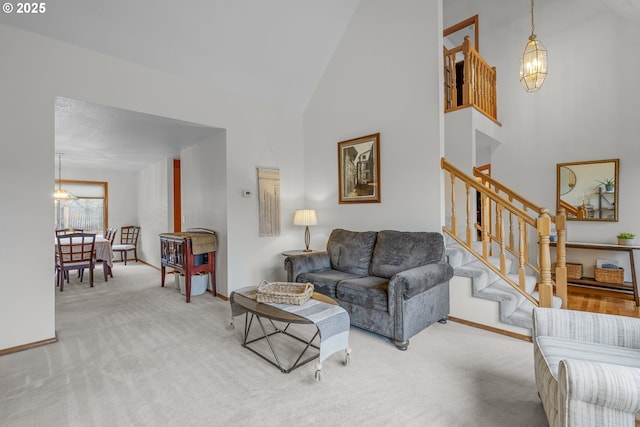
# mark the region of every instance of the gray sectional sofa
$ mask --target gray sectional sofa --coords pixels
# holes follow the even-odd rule
[[[445,260],[443,235],[433,232],[404,232],[388,230],[359,232],[335,228],[328,239],[326,251],[295,255],[285,258],[284,265],[290,282],[312,282],[316,291],[325,294],[336,300],[350,315],[352,325],[365,329],[392,339],[399,349],[406,351],[410,338],[436,321],[446,321],[449,311],[449,280],[453,275],[453,269]]]

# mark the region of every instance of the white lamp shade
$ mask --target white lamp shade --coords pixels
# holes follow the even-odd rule
[[[296,210],[294,215],[293,224],[296,225],[301,225],[306,226],[313,225],[317,225],[317,218],[315,210],[309,209],[303,209],[299,210]]]

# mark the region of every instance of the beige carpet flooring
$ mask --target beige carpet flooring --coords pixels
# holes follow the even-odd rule
[[[57,343],[0,357],[0,426],[12,426],[506,426],[547,426],[534,382],[532,344],[452,322],[433,325],[413,338],[407,352],[399,351],[387,340],[352,327],[350,337],[353,356],[350,366],[343,365],[343,354],[334,354],[324,363],[322,382],[314,381],[314,361],[285,375],[240,345],[244,319],[237,317],[235,330],[229,330],[230,311],[228,303],[209,294],[193,297],[189,305],[175,288],[160,288],[160,273],[142,263],[115,264],[114,277],[106,284],[98,273],[94,289],[73,280],[62,293],[56,291],[56,319]],[[300,334],[311,333],[308,326],[298,328]],[[277,341],[287,351],[291,342]]]

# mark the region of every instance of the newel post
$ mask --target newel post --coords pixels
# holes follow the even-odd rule
[[[540,210],[540,214],[537,220],[537,230],[539,238],[539,242],[540,248],[539,252],[540,262],[540,281],[538,285],[540,298],[539,303],[540,307],[552,307],[553,287],[551,279],[550,239],[551,227],[551,219],[548,209],[544,208]]]

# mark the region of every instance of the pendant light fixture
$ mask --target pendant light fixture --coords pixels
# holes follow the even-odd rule
[[[527,92],[531,92],[538,91],[541,87],[547,75],[547,51],[540,41],[536,39],[534,20],[534,0],[531,0],[531,35],[522,55],[520,66],[520,82]]]
[[[75,198],[70,192],[62,189],[61,172],[61,157],[64,153],[55,153],[58,157],[58,188],[54,192],[54,200],[67,200]]]

